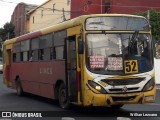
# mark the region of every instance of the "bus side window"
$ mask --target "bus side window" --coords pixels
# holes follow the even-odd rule
[[[53,43],[52,42],[53,33],[49,33],[51,34],[42,35],[39,40],[39,60],[42,61],[47,61],[51,60],[51,48]]]
[[[31,51],[29,61],[32,61],[33,59],[33,53],[34,55],[33,51]]]
[[[16,53],[13,53],[13,62],[16,62]]]
[[[43,50],[43,59],[44,61],[48,61],[51,60],[51,48],[46,48],[44,49]]]
[[[44,60],[44,49],[40,49],[39,52],[39,60]]]
[[[50,51],[50,58],[53,59],[54,59],[54,50],[52,46],[50,49],[51,53]]]
[[[53,53],[54,59],[66,59],[64,57],[64,55],[65,57],[64,52],[65,39],[67,35],[66,32],[66,30],[62,30],[64,31],[59,31],[54,33],[54,37],[53,42],[54,50],[53,48],[54,54]]]
[[[38,50],[33,50],[31,53],[30,60],[28,61],[38,61]]]
[[[39,38],[33,38],[31,41],[31,53],[32,61],[38,61],[39,55]],[[31,58],[30,57],[30,59],[31,59]]]

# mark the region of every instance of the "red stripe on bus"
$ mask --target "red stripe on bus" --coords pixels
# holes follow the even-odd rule
[[[17,42],[30,39],[33,38],[41,36],[43,34],[39,31],[36,32],[32,33],[31,33],[18,37],[16,42]]]

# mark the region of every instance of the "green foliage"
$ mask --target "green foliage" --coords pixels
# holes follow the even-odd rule
[[[0,28],[0,58],[2,55],[2,51],[1,50],[3,42],[4,41],[8,39],[14,38],[15,37],[14,30],[15,28],[13,24],[12,23],[8,23],[8,22],[2,27],[4,28]]]
[[[14,37],[15,37],[14,30],[15,28],[13,24],[12,23],[8,23],[8,22],[2,27],[4,28],[0,28],[0,39],[3,41],[7,40],[5,39],[10,39]]]
[[[151,9],[150,12],[150,22],[152,30],[152,34],[156,41],[159,40],[160,40],[160,12],[157,11],[153,9]],[[147,17],[147,12],[143,12],[145,13],[141,13],[137,14],[145,17]]]

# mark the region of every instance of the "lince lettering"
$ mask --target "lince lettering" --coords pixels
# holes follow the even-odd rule
[[[45,68],[40,68],[40,74],[46,74],[50,75],[53,74],[52,69],[53,68],[47,67]]]

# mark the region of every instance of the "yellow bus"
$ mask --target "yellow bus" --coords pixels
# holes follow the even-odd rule
[[[62,108],[67,108],[73,103],[82,106],[104,106],[116,108],[121,108],[124,104],[151,103],[155,102],[156,91],[153,55],[153,46],[150,26],[147,20],[143,17],[133,15],[119,14],[95,14],[91,15],[86,15],[43,29],[9,40],[5,41],[3,54],[4,58],[4,83],[9,87],[17,90],[17,95],[22,95],[26,92],[52,99],[58,99],[59,103]]]

